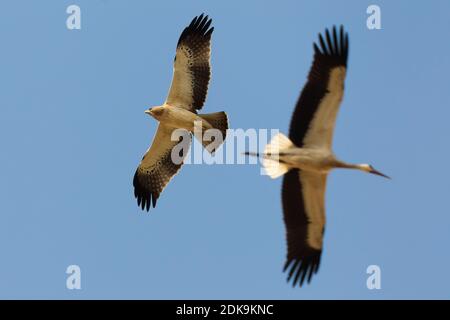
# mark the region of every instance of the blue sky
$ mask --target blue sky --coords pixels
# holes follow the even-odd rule
[[[1,109],[0,126],[0,298],[50,298],[201,299],[230,298],[239,299],[450,298],[449,253],[450,229],[448,173],[445,168],[450,160],[448,145],[450,46],[448,39],[450,2],[446,1],[214,1],[48,1],[9,1],[2,2],[0,13],[0,105]],[[167,187],[152,213],[144,215],[134,201],[132,183],[134,171],[151,140],[157,124],[142,111],[164,101],[170,83],[176,42],[184,26],[203,11],[211,16],[215,27],[212,56],[213,76],[204,112],[227,110],[232,128],[276,128],[286,133],[292,111],[312,61],[312,43],[323,28],[342,23],[350,35],[350,54],[345,98],[337,121],[334,150],[344,160],[370,163],[394,178],[390,181],[360,172],[336,171],[330,175],[327,193],[327,229],[321,268],[309,286],[292,290],[281,271],[286,256],[280,197],[280,179],[274,181],[260,174],[258,165],[186,165]],[[67,290],[65,269],[73,263],[81,267],[82,290]],[[71,3],[81,6],[82,30],[66,29],[66,9]],[[366,29],[366,9],[371,3],[381,6],[382,30]],[[373,264],[381,266],[381,290],[366,289],[366,268]]]

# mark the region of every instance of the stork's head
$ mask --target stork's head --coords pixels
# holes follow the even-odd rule
[[[362,164],[360,165],[359,165],[361,170],[365,171],[366,172],[378,175],[386,178],[391,179],[390,177],[382,173],[375,169],[372,165],[368,164]]]
[[[153,117],[158,120],[159,120],[164,113],[165,111],[164,107],[160,106],[154,106],[156,107],[152,107],[147,110],[145,110],[145,113]]]

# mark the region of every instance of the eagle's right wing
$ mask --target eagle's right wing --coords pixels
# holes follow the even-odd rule
[[[180,141],[171,141],[173,129],[161,124],[159,124],[155,137],[151,146],[144,156],[140,164],[137,169],[133,179],[134,193],[137,200],[138,206],[149,211],[150,205],[155,206],[158,198],[165,187],[171,179],[178,171],[181,167],[190,145],[191,141],[191,135],[187,130],[181,139],[189,139],[186,145],[184,144],[175,150],[172,157],[172,149],[180,143]]]
[[[212,33],[214,28],[209,28],[212,20],[202,14],[198,17],[194,18],[188,27],[185,28],[180,36],[177,46],[174,67],[172,83],[169,92],[166,103],[172,106],[181,107],[193,112],[202,108],[206,98],[210,76],[210,42]]]

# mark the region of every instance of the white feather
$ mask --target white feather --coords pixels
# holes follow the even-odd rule
[[[294,146],[294,145],[290,139],[283,134],[281,133],[277,133],[272,139],[269,144],[266,145],[264,152],[266,155],[270,155],[277,154],[284,150],[288,149]]]
[[[294,146],[291,140],[282,133],[279,133],[273,137],[269,144],[267,144],[264,151],[264,155],[262,163],[263,166],[267,175],[274,179],[279,177],[285,174],[289,170],[288,166],[284,164],[279,162],[279,153]]]

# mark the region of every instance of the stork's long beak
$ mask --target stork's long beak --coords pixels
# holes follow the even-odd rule
[[[390,177],[372,168],[371,172],[370,170],[369,172],[373,174],[381,176],[388,179],[392,179]]]

